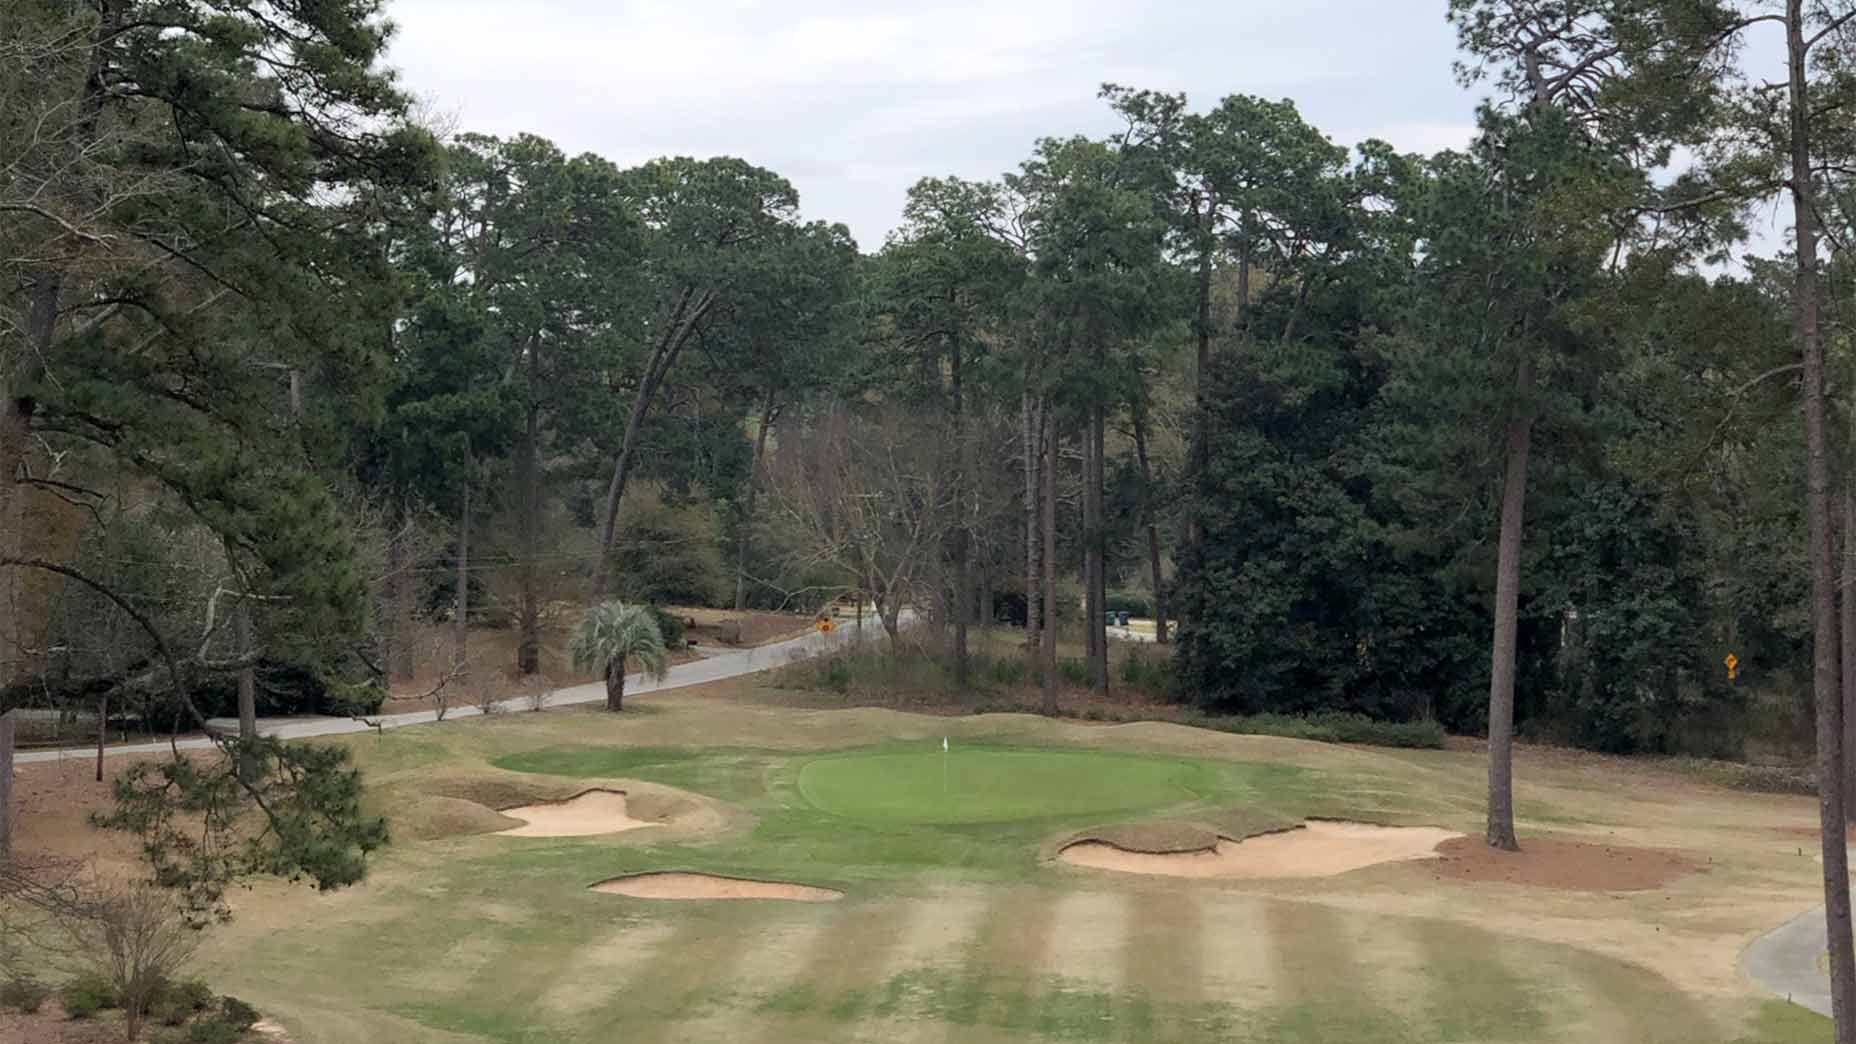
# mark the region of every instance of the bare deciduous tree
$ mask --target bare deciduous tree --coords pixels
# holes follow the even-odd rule
[[[789,420],[784,438],[770,465],[768,490],[777,507],[778,518],[793,531],[788,544],[805,567],[824,566],[842,575],[846,589],[861,590],[872,600],[894,650],[899,638],[902,612],[907,606],[933,604],[945,536],[959,521],[956,475],[957,455],[940,416],[924,417],[897,406],[883,405],[860,412],[837,406],[805,422]]]

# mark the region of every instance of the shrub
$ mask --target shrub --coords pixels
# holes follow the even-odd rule
[[[187,1021],[193,1013],[193,1009],[177,997],[173,997],[163,993],[156,996],[149,1004],[147,1014],[150,1019],[166,1026],[177,1026]]]
[[[1089,686],[1092,680],[1089,666],[1085,661],[1078,659],[1063,659],[1058,666],[1060,679],[1065,683],[1075,686]]]
[[[11,978],[0,984],[0,1007],[11,1008],[29,1014],[37,1011],[51,990],[28,974]]]
[[[685,622],[682,618],[668,612],[653,603],[647,607],[657,624],[666,649],[680,649],[685,647]]]
[[[241,1027],[221,1016],[216,1016],[195,1021],[187,1027],[185,1039],[186,1044],[237,1044],[244,1037],[245,1031],[250,1026]]]
[[[1112,591],[1107,593],[1103,604],[1107,612],[1128,612],[1131,616],[1146,618],[1154,616],[1152,600],[1145,595],[1133,592],[1118,592]]]
[[[82,912],[63,918],[63,930],[73,951],[91,965],[92,973],[75,978],[63,994],[68,1009],[73,1001],[92,1014],[101,1007],[122,1007],[127,1035],[133,1040],[151,1003],[197,946],[199,935],[183,915],[171,892],[146,884],[128,886],[100,883]]]
[[[207,984],[196,978],[191,978],[162,983],[149,1002],[149,1016],[169,1026],[179,1025],[196,1013],[204,1010],[212,1003],[214,996]]]
[[[1027,668],[1023,659],[1009,658],[991,660],[986,666],[985,674],[992,682],[1004,686],[1017,686],[1023,682],[1027,674]]]
[[[155,1031],[149,1038],[149,1044],[188,1044],[189,1035],[187,1030],[179,1028],[165,1028]]]
[[[232,996],[224,996],[221,1001],[220,1020],[242,1032],[259,1021],[260,1013],[250,1005]]]
[[[106,1009],[120,1007],[121,999],[117,987],[100,973],[84,972],[66,983],[60,991],[60,1000],[67,1013],[74,1019],[87,1019]]]
[[[1189,723],[1201,727],[1221,731],[1328,742],[1430,749],[1443,749],[1447,737],[1444,728],[1436,721],[1394,722],[1378,721],[1359,714],[1347,712],[1324,712],[1306,716],[1263,714],[1243,716],[1207,716],[1194,719]]]
[[[1174,692],[1174,679],[1173,662],[1170,657],[1151,657],[1137,649],[1121,662],[1120,674],[1122,681],[1131,686],[1153,694],[1166,695]]]

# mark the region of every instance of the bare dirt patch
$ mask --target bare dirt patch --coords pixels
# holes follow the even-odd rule
[[[1263,879],[1328,877],[1383,863],[1434,858],[1439,845],[1463,835],[1431,827],[1391,827],[1327,820],[1310,820],[1303,826],[1235,841],[1220,836],[1212,847],[1195,851],[1149,852],[1132,851],[1103,841],[1082,841],[1063,848],[1058,857],[1071,865],[1129,873],[1209,879]]]
[[[592,891],[638,898],[680,900],[740,899],[768,899],[807,902],[827,902],[842,899],[842,893],[835,890],[787,882],[763,881],[692,872],[671,871],[634,874],[612,879],[591,886]]]
[[[500,810],[501,815],[524,821],[522,826],[500,831],[500,835],[524,837],[569,837],[608,834],[661,825],[655,821],[632,818],[628,813],[626,794],[619,790],[591,789],[562,801],[519,806]]]
[[[1438,847],[1440,859],[1426,869],[1438,880],[1498,882],[1557,889],[1592,891],[1634,891],[1660,888],[1685,875],[1706,869],[1696,860],[1678,851],[1542,838],[1524,838],[1518,854],[1489,847],[1481,838],[1459,837]]]

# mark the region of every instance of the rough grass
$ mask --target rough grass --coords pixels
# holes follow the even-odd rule
[[[1834,1037],[1833,1026],[1829,1019],[1789,1002],[1771,999],[1762,1005],[1748,1035],[1739,1039],[1735,1044],[1832,1044]]]

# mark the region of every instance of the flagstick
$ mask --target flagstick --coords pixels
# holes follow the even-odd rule
[[[948,756],[949,750],[948,739],[944,735],[943,746],[943,802],[945,806],[949,804],[948,765]]]

